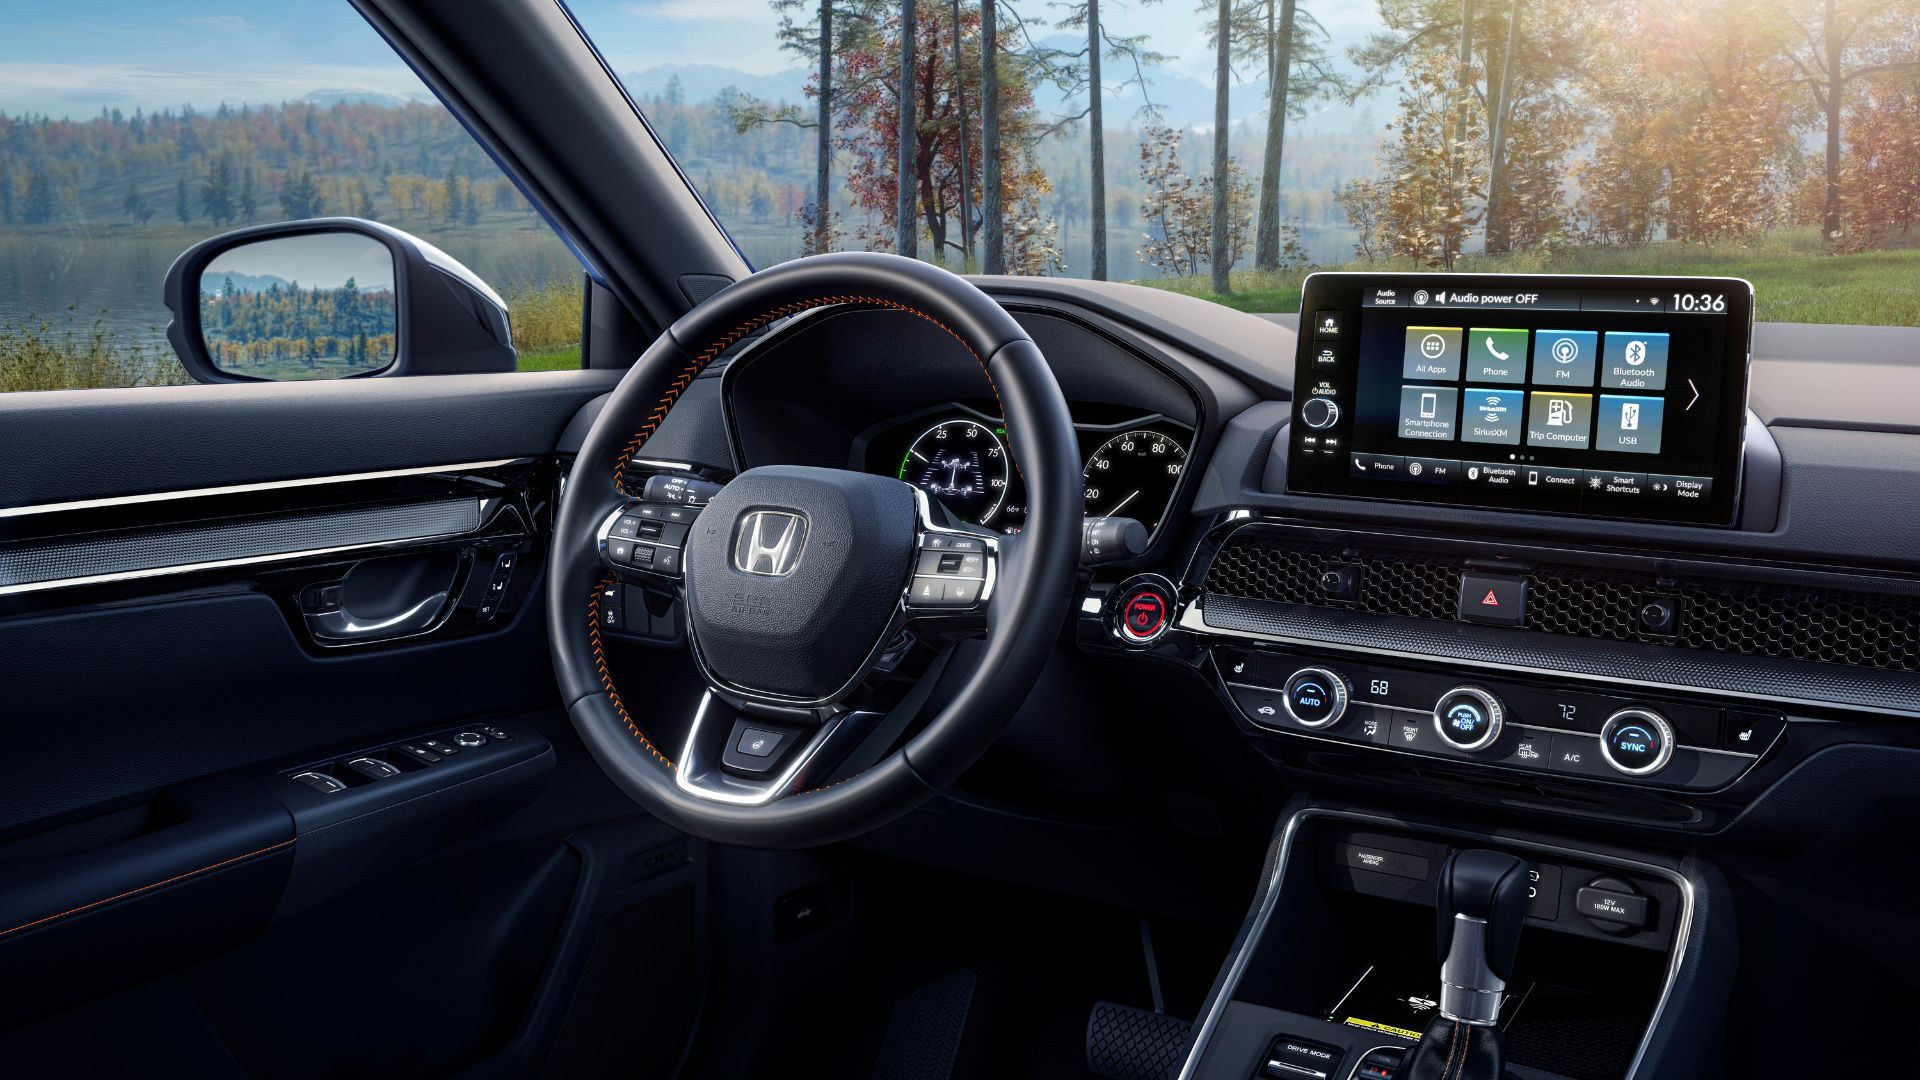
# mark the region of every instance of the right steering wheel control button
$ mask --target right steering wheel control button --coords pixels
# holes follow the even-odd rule
[[[1662,715],[1650,709],[1634,707],[1618,711],[1608,718],[1601,731],[1599,743],[1602,757],[1615,771],[1628,776],[1646,776],[1656,773],[1666,766],[1672,757],[1675,740],[1672,727]]]
[[[1339,721],[1346,711],[1349,697],[1345,681],[1340,675],[1323,668],[1307,668],[1294,673],[1285,685],[1282,700],[1287,712],[1301,725],[1316,729],[1328,727]]]
[[[1499,700],[1486,690],[1476,687],[1458,687],[1443,694],[1433,709],[1434,728],[1444,742],[1455,749],[1468,752],[1478,751],[1491,745],[1498,737],[1504,723],[1505,711]]]

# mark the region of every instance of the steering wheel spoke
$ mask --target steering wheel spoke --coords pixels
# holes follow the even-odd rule
[[[628,499],[603,517],[596,532],[596,545],[602,564],[617,577],[627,582],[677,588],[684,572],[684,553],[686,538],[700,511],[700,506]]]
[[[851,709],[768,710],[728,700],[729,695],[708,691],[699,704],[674,779],[678,788],[688,795],[712,802],[744,807],[762,806],[786,796],[827,785],[833,769],[881,725],[885,714],[875,711]]]

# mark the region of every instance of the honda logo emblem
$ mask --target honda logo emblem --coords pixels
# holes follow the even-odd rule
[[[785,576],[793,573],[800,559],[808,532],[806,520],[797,514],[778,511],[757,511],[743,516],[735,542],[734,561],[736,568],[745,573],[767,576]]]

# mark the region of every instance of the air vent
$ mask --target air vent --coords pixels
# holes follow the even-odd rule
[[[1798,588],[1699,578],[1655,579],[1652,575],[1543,563],[1530,572],[1527,627],[1535,631],[1602,640],[1656,642],[1715,652],[1808,661],[1896,671],[1920,671],[1920,600],[1855,592]],[[1447,556],[1235,536],[1224,545],[1210,565],[1203,587],[1206,592],[1254,599],[1428,619],[1453,620],[1462,559]],[[1330,597],[1322,585],[1322,576],[1345,565],[1358,568],[1360,588],[1352,601]],[[1671,620],[1649,626],[1643,610],[1655,601],[1671,610]]]

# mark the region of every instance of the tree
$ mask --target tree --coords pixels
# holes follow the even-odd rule
[[[981,0],[980,30],[981,52],[981,100],[983,163],[983,272],[987,274],[1005,274],[1005,229],[1002,187],[1002,158],[1003,150],[999,111],[1000,93],[998,0]]]
[[[1333,58],[1324,46],[1329,35],[1313,16],[1299,9],[1295,0],[1264,0],[1265,28],[1264,42],[1268,58],[1269,105],[1260,190],[1254,264],[1257,269],[1274,270],[1280,267],[1282,240],[1280,203],[1283,156],[1287,119],[1304,114],[1308,101],[1349,91],[1349,81],[1334,67]]]
[[[247,225],[255,224],[257,216],[257,200],[256,196],[254,171],[251,162],[242,167],[239,200],[239,211],[242,222]]]
[[[291,221],[321,216],[324,211],[324,199],[310,173],[302,172],[289,176],[280,193],[280,200],[286,217]]]
[[[23,211],[24,221],[28,224],[42,224],[51,220],[54,214],[55,200],[52,180],[43,171],[36,169],[29,173]]]
[[[898,83],[886,76],[900,70],[901,35],[898,20],[891,20],[859,47],[839,51],[835,82],[844,88],[835,144],[848,158],[846,187],[854,208],[869,220],[857,233],[862,242],[874,248],[894,248],[902,231],[897,216],[904,203],[916,217],[911,231],[928,236],[938,257],[962,253],[957,229],[962,181],[962,139],[968,143],[966,182],[975,194],[981,181],[980,124],[960,124],[960,101],[981,101],[980,35],[966,32],[979,26],[980,11],[962,8],[960,66],[953,65],[951,9],[935,5],[917,12],[915,81],[907,96],[917,107],[918,122],[902,152]],[[1040,223],[1040,200],[1053,186],[1033,151],[1040,136],[1025,65],[1007,64],[996,101],[1004,137],[1000,192],[1007,214],[1003,239],[1008,269],[1016,273],[1059,265],[1052,230]],[[915,190],[906,201],[898,197],[898,161],[913,158]]]
[[[1216,50],[1213,166],[1210,217],[1210,239],[1211,287],[1217,295],[1231,294],[1230,272],[1234,261],[1229,252],[1230,213],[1229,202],[1232,191],[1230,180],[1230,90],[1234,41],[1234,0],[1217,0],[1217,19],[1214,31]]]
[[[202,184],[202,206],[214,225],[223,226],[233,219],[235,179],[231,156],[227,151],[222,151],[211,163]]]
[[[191,224],[191,216],[188,198],[187,180],[183,177],[177,181],[176,190],[176,215],[181,225],[186,226]]]
[[[1920,73],[1897,78],[1889,77],[1870,81],[1849,111],[1850,151],[1844,180],[1850,196],[1847,201],[1847,232],[1850,247],[1872,247],[1895,235],[1910,235],[1920,223],[1920,122]],[[1920,38],[1910,39],[1908,48],[1920,48]]]
[[[153,215],[153,211],[132,179],[130,177],[127,187],[127,193],[124,205],[127,215],[139,225],[145,226]]]
[[[1140,215],[1147,228],[1139,255],[1142,261],[1174,276],[1190,276],[1221,258],[1231,265],[1246,248],[1254,203],[1253,187],[1237,164],[1230,159],[1225,185],[1220,185],[1221,198],[1215,199],[1216,181],[1211,176],[1199,181],[1186,174],[1178,156],[1183,134],[1161,125],[1150,125],[1143,134],[1139,152],[1139,176],[1147,192],[1140,205]],[[1224,218],[1216,216],[1216,206],[1226,207]],[[1223,231],[1214,231],[1218,220]]]
[[[1856,81],[1882,74],[1920,71],[1920,57],[1872,56],[1869,51],[1886,42],[1902,19],[1912,22],[1912,0],[1789,0],[1784,13],[1797,32],[1788,56],[1798,75],[1795,81],[1809,91],[1824,121],[1825,186],[1821,228],[1830,241],[1838,241],[1843,230],[1842,129],[1848,91]]]
[[[451,225],[465,216],[460,186],[460,179],[454,168],[450,166],[445,182],[446,198],[444,224]]]
[[[918,33],[915,0],[901,0],[901,14],[899,19],[898,78],[896,94],[896,108],[898,124],[897,144],[900,149],[896,170],[896,252],[907,257],[917,257],[918,230],[915,209],[916,176],[920,174],[917,148],[920,144],[916,115],[916,50]]]
[[[1148,48],[1144,35],[1114,37],[1103,22],[1099,0],[1071,0],[1063,5],[1068,13],[1059,21],[1062,29],[1080,29],[1086,32],[1085,50],[1071,55],[1055,51],[1048,60],[1079,61],[1059,67],[1056,81],[1065,84],[1077,83],[1087,92],[1087,104],[1083,114],[1089,128],[1089,170],[1090,190],[1088,206],[1092,265],[1090,276],[1098,281],[1108,279],[1107,196],[1104,144],[1104,85],[1102,73],[1102,59],[1129,60],[1134,73],[1120,86],[1135,85],[1145,90],[1144,67],[1163,62],[1167,57]]]

